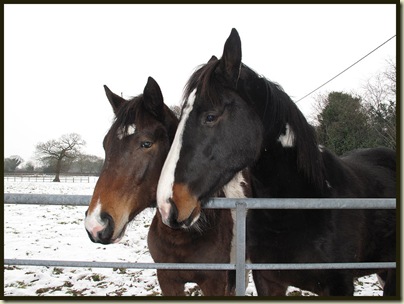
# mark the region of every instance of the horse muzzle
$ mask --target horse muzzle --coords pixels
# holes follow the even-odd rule
[[[100,221],[96,220],[90,216],[89,217],[86,211],[85,227],[89,237],[94,243],[109,244],[115,243],[119,242],[123,233],[120,233],[119,237],[113,238],[114,232],[114,227],[115,227],[113,218],[107,213],[103,212],[100,216]]]
[[[200,216],[200,208],[194,208],[190,215],[184,220],[180,221],[178,219],[178,212],[176,207],[173,203],[173,205],[170,209],[168,216],[165,217],[161,216],[162,222],[169,227],[173,229],[185,229],[189,228],[195,223],[196,223]],[[162,214],[159,208],[160,215]]]
[[[159,211],[161,215],[162,220],[164,224],[174,229],[185,228],[189,228],[199,219],[201,210],[201,205],[199,201],[196,196],[192,195],[188,188],[186,184],[174,184],[173,189],[173,193],[172,197],[168,198],[166,202],[163,207],[159,207]]]

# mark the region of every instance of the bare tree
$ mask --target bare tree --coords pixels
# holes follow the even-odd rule
[[[391,60],[387,60],[387,67],[385,71],[377,74],[368,80],[363,86],[363,94],[364,104],[372,121],[373,130],[378,133],[382,144],[394,149],[396,148],[396,66],[395,62]]]
[[[75,133],[71,133],[62,136],[57,140],[52,139],[44,143],[37,144],[36,149],[37,158],[45,163],[54,163],[55,167],[55,175],[54,182],[60,182],[60,178],[59,178],[62,166],[62,162],[67,159],[71,161],[78,157],[81,153],[81,148],[85,145],[85,141],[81,137],[81,136]]]
[[[13,155],[9,157],[4,159],[4,172],[14,172],[19,165],[23,162],[23,160],[20,156],[16,155]]]
[[[82,154],[73,162],[71,170],[74,172],[91,174],[95,174],[99,175],[101,171],[104,161],[104,159],[94,155]]]
[[[397,76],[396,64],[394,60],[390,59],[389,59],[385,62],[387,62],[387,67],[383,74],[388,84],[388,89],[392,94],[396,95],[396,74]]]

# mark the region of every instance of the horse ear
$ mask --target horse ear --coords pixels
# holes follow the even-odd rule
[[[158,84],[152,77],[148,77],[148,80],[143,93],[144,103],[143,103],[145,108],[158,119],[162,118],[164,114],[164,102],[162,93],[160,88]]]
[[[223,55],[222,56],[220,66],[221,70],[224,74],[224,75],[232,84],[236,85],[239,75],[239,71],[241,63],[242,52],[241,51],[241,41],[237,30],[233,28],[230,35],[226,41],[224,47]]]
[[[117,114],[117,113],[119,109],[125,101],[126,100],[112,92],[106,85],[104,85],[104,89],[106,93],[106,95],[112,107],[115,114]]]
[[[213,56],[209,59],[208,63],[210,63],[214,61],[217,61],[218,59],[216,56],[212,55]]]

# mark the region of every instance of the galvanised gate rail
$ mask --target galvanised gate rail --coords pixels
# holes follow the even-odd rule
[[[246,270],[288,270],[331,269],[363,269],[396,268],[396,262],[332,263],[292,263],[254,264],[246,263],[245,249],[246,243],[245,234],[247,209],[254,209],[396,209],[396,199],[365,199],[361,198],[349,199],[262,199],[255,198],[242,199],[213,198],[205,208],[220,209],[236,209],[236,264],[170,263],[134,263],[112,262],[71,261],[49,260],[4,259],[4,265],[46,266],[61,267],[129,268],[136,269],[161,269],[196,270],[236,270],[236,296],[245,296],[246,285],[245,278]],[[4,204],[25,204],[58,205],[88,206],[91,196],[87,195],[63,195],[19,194],[4,193]]]

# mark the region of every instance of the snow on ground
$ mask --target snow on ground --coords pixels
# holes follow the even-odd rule
[[[142,212],[128,227],[125,237],[118,244],[106,245],[91,243],[84,228],[84,213],[88,207],[29,205],[12,205],[4,204],[4,258],[88,261],[121,262],[153,262],[147,247],[147,233],[155,210],[150,208]],[[10,266],[4,266],[4,296],[161,296],[161,291],[159,287],[155,270],[127,269],[40,267],[34,266]],[[84,183],[20,182],[8,181],[4,180],[4,193],[31,193],[64,194],[68,195],[77,194],[92,195],[95,182]],[[376,279],[376,275],[360,278],[356,285],[355,295],[372,296],[381,296],[382,290]],[[186,285],[186,295],[201,295],[198,288],[194,283],[190,283]],[[310,295],[310,293],[291,287],[287,290],[289,295]],[[256,291],[250,275],[246,295],[256,295]]]

